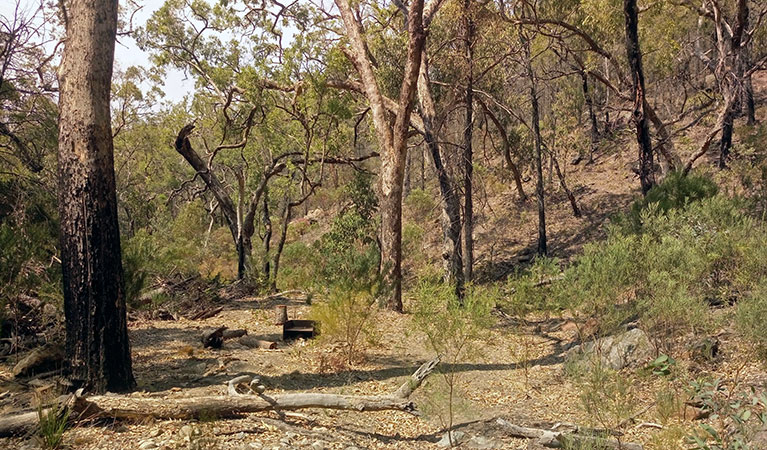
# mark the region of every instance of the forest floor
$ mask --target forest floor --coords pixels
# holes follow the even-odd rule
[[[381,312],[375,317],[376,341],[366,343],[366,359],[349,369],[340,363],[337,345],[321,340],[281,342],[275,350],[252,349],[227,340],[221,350],[203,349],[200,344],[200,330],[225,325],[231,329],[245,328],[250,335],[279,342],[281,327],[272,324],[274,305],[287,302],[291,318],[307,317],[311,307],[299,299],[242,297],[226,302],[223,312],[207,320],[135,320],[129,323],[134,369],[139,388],[132,396],[170,398],[225,394],[227,382],[240,374],[258,375],[269,393],[294,392],[317,392],[368,395],[392,393],[423,362],[434,357],[412,321],[412,315]],[[419,418],[400,412],[358,412],[310,409],[282,418],[275,413],[250,414],[238,420],[184,421],[155,421],[78,427],[65,432],[65,445],[78,449],[145,449],[220,448],[224,449],[361,448],[436,448],[444,432],[444,414],[437,405],[444,390],[436,381],[419,388],[411,398],[427,413]],[[520,323],[499,315],[490,335],[471,359],[457,367],[459,393],[454,423],[468,435],[485,437],[489,448],[530,449],[528,440],[510,438],[491,424],[493,418],[502,417],[517,424],[547,428],[559,422],[595,427],[582,409],[578,388],[564,373],[564,353],[577,342],[576,330],[567,318],[548,318]],[[566,197],[557,189],[547,200],[548,230],[552,255],[567,260],[587,243],[604,236],[609,216],[625,210],[638,193],[638,181],[628,168],[636,152],[630,135],[613,139],[611,152],[599,152],[594,164],[571,165],[564,155],[560,161],[583,212],[583,218],[574,218]],[[507,189],[486,189],[499,194],[484,199],[476,229],[478,277],[498,281],[532,256],[535,243],[535,203],[531,200],[521,206],[509,181]],[[32,405],[36,384],[12,379],[13,358],[0,363],[0,415]],[[736,339],[726,332],[721,333],[721,357],[715,371],[722,374],[738,371],[755,383],[767,384],[764,369],[747,361]],[[637,414],[636,423],[659,422],[655,393],[659,390],[657,377],[636,377],[632,389],[634,399],[624,407]],[[643,443],[647,448],[664,449],[657,436],[667,431],[628,423],[620,429],[622,441]],[[33,438],[0,439],[0,448],[37,448]],[[696,426],[682,410],[665,428],[688,431]],[[756,73],[755,85],[762,100],[767,89],[767,73]],[[424,251],[438,254],[438,232],[424,241]],[[533,194],[532,182],[526,182],[527,195]],[[764,108],[757,115],[761,121],[767,120]]]

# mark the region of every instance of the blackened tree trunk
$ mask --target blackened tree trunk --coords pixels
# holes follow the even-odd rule
[[[467,75],[465,95],[465,116],[463,136],[464,190],[464,213],[463,236],[465,250],[463,259],[465,280],[470,282],[473,276],[473,264],[474,260],[473,249],[474,245],[473,238],[473,150],[472,146],[473,130],[473,44],[475,28],[470,9],[470,0],[464,0],[463,7],[464,47],[467,66]]]
[[[452,284],[458,298],[462,298],[464,291],[464,278],[462,256],[461,221],[460,204],[458,195],[444,165],[441,149],[434,133],[435,107],[430,88],[427,57],[424,51],[422,58],[417,88],[420,113],[423,121],[424,139],[431,156],[438,180],[442,210],[443,248],[442,255],[445,273],[445,281]]]
[[[530,84],[530,91],[532,115],[532,128],[535,147],[536,192],[538,212],[538,242],[537,255],[542,256],[547,256],[547,242],[545,212],[544,183],[542,165],[542,141],[540,129],[540,120],[539,107],[535,74],[532,65],[529,39],[524,38],[525,56],[527,73]]]
[[[633,95],[634,99],[633,120],[635,124],[638,147],[639,173],[642,192],[645,196],[655,183],[652,144],[645,109],[645,85],[642,62],[642,57],[638,34],[638,9],[636,0],[624,0],[625,29],[626,33],[626,48],[633,85]]]
[[[60,69],[59,176],[59,202],[61,250],[67,355],[73,381],[93,392],[129,390],[135,386],[132,368],[126,318],[124,283],[118,222],[110,109],[110,91],[117,24],[118,1],[98,1],[72,0],[68,5],[67,38]]]

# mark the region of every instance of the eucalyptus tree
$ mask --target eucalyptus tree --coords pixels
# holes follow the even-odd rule
[[[407,6],[407,50],[396,105],[393,109],[393,121],[390,116],[383,93],[370,56],[368,41],[365,31],[366,25],[364,18],[371,19],[371,7],[376,6],[362,3],[353,6],[348,0],[336,0],[335,4],[340,14],[348,44],[343,49],[359,76],[363,92],[368,101],[381,155],[381,198],[380,207],[382,215],[381,232],[381,262],[385,280],[390,286],[391,293],[386,303],[391,310],[402,311],[402,274],[401,270],[402,256],[402,194],[410,116],[413,108],[426,34],[423,25],[424,0],[414,0]]]
[[[767,12],[767,2],[761,1],[738,0],[731,4],[725,4],[712,0],[706,0],[701,3],[686,1],[679,1],[712,25],[715,38],[711,44],[715,50],[716,60],[701,51],[697,55],[713,71],[723,102],[716,125],[706,142],[710,142],[714,135],[721,130],[719,166],[725,168],[732,144],[732,137],[734,126],[734,120],[744,105],[747,109],[748,120],[751,125],[755,122],[751,74],[763,66],[767,52],[754,58],[752,54],[753,44]],[[707,149],[707,145],[701,148],[701,153]]]
[[[68,363],[74,380],[95,392],[127,390],[135,386],[132,369],[126,317],[125,292],[118,221],[110,114],[110,91],[118,16],[117,2],[93,2],[82,0],[61,2],[67,37],[59,73],[59,209],[61,233],[61,254]]]
[[[307,28],[307,21],[316,19],[307,7],[295,4],[276,12],[244,2],[217,3],[214,7],[203,1],[168,0],[153,16],[142,30],[139,41],[142,46],[155,51],[154,62],[159,68],[174,67],[187,71],[197,82],[191,105],[197,121],[186,125],[179,131],[175,141],[175,149],[195,171],[193,177],[178,187],[179,191],[187,188],[200,179],[213,197],[230,230],[238,255],[238,275],[241,279],[252,267],[249,261],[258,218],[269,203],[262,200],[271,179],[285,173],[295,173],[301,176],[289,176],[301,185],[302,199],[308,197],[321,182],[324,164],[347,164],[374,156],[344,158],[342,151],[349,137],[344,120],[351,116],[348,93],[328,89],[320,71],[325,49],[322,44],[321,32]],[[288,43],[283,42],[283,31],[279,26],[285,18],[305,33]]]

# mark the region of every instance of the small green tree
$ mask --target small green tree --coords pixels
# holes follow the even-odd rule
[[[469,361],[472,355],[476,355],[478,350],[476,344],[483,339],[492,321],[490,313],[494,303],[495,293],[490,290],[469,286],[463,300],[459,299],[449,285],[422,280],[415,292],[416,299],[413,323],[417,331],[424,334],[429,348],[443,357],[439,369],[440,377],[436,380],[442,385],[433,390],[433,411],[449,434],[449,440],[453,446],[451,429],[454,423],[460,378],[465,369],[462,365]]]

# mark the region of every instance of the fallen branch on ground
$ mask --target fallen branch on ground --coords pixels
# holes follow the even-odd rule
[[[513,424],[499,417],[496,422],[513,437],[529,439],[535,439],[537,443],[549,448],[561,448],[569,445],[581,448],[606,448],[628,450],[643,450],[643,446],[635,443],[623,443],[618,440],[588,435],[581,435],[573,433],[561,432],[543,429],[526,427]]]
[[[74,398],[70,417],[80,420],[90,420],[104,418],[134,420],[152,419],[165,420],[184,420],[214,417],[218,419],[238,417],[247,413],[270,411],[284,411],[314,408],[345,410],[362,412],[392,410],[418,415],[416,405],[408,398],[422,383],[441,360],[438,356],[425,363],[392,394],[383,396],[361,396],[319,393],[295,393],[272,395],[258,394],[258,386],[253,387],[254,394],[207,396],[184,398],[145,398],[115,395],[84,397],[79,395]],[[0,417],[0,436],[6,436],[28,432],[38,426],[39,418],[36,411]],[[236,385],[246,381],[246,377],[239,377],[233,380],[231,389],[235,389]]]

